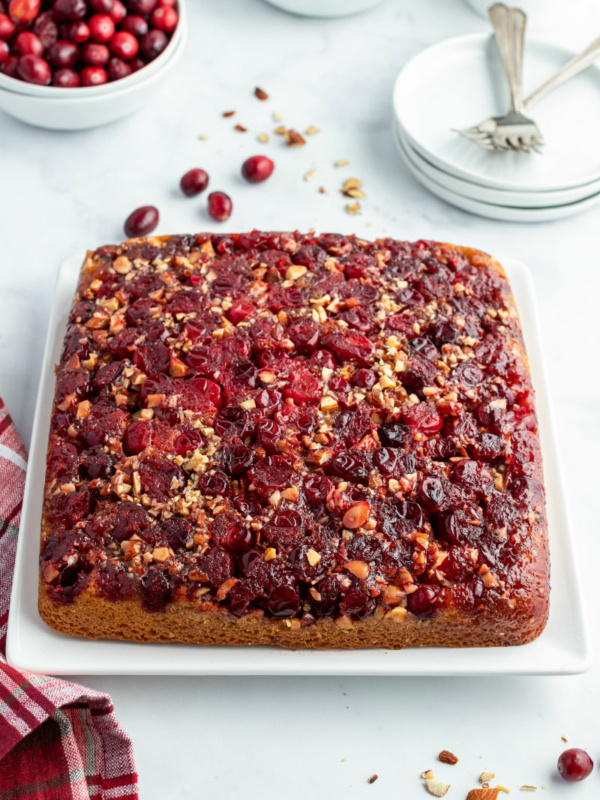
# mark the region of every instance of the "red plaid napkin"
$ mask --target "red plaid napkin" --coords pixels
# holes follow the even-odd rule
[[[25,480],[26,451],[0,398],[0,753],[0,800],[105,800],[138,800],[137,782],[131,741],[119,725],[109,696],[64,680],[16,670],[5,662],[6,634],[13,572]]]

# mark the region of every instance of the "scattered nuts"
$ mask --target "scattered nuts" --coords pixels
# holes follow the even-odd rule
[[[439,761],[446,764],[453,765],[457,764],[460,760],[454,754],[446,750],[442,750],[438,756]]]
[[[228,112],[223,112],[222,116],[226,118],[227,118],[231,117],[235,115],[236,111],[226,111]]]
[[[434,796],[440,798],[445,796],[449,789],[450,785],[441,781],[433,779],[425,779],[425,786],[428,792]]]
[[[366,580],[369,574],[370,570],[369,565],[362,561],[354,560],[348,562],[344,565],[347,570],[360,580]]]
[[[254,93],[258,100],[264,101],[268,100],[269,96],[265,91],[258,87],[256,87]]]
[[[377,774],[373,774],[368,778],[368,782],[369,784],[373,784],[378,778],[378,776]]]
[[[234,127],[235,130],[241,132],[246,132],[247,130],[248,129],[244,126],[240,124],[236,124]]]
[[[288,146],[302,146],[306,144],[306,142],[303,136],[293,129],[287,129],[285,136]]]
[[[480,788],[469,791],[467,795],[466,800],[497,800],[498,797],[501,790],[497,787],[495,788]]]
[[[342,522],[344,527],[351,530],[354,530],[363,526],[368,519],[371,509],[370,504],[366,501],[358,501],[351,505],[345,513]]]

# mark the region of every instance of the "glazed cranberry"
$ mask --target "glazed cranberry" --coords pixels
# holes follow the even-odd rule
[[[319,380],[311,373],[307,371],[297,371],[290,374],[289,382],[285,387],[283,391],[285,397],[292,399],[297,404],[301,404],[314,402],[321,397],[321,388]]]
[[[4,62],[0,64],[0,69],[2,73],[10,77],[17,78],[19,77],[18,72],[19,57],[17,56],[10,55],[7,57],[5,56]]]
[[[298,613],[300,609],[300,598],[296,589],[291,585],[278,586],[271,590],[268,601],[268,609],[275,617],[291,617]]]
[[[241,171],[244,178],[251,183],[259,183],[268,179],[271,175],[274,169],[274,162],[266,156],[258,155],[249,158],[243,163]],[[157,9],[153,16],[159,13],[162,9]]]
[[[334,485],[331,479],[325,476],[313,475],[304,480],[304,492],[308,501],[312,505],[317,505],[324,504],[327,499],[329,492],[333,490]]]
[[[183,175],[180,182],[180,187],[183,193],[189,197],[197,195],[207,188],[209,181],[209,176],[205,171],[199,168],[195,168],[190,170]]]
[[[108,12],[116,26],[118,24],[125,18],[127,14],[127,10],[124,4],[119,0],[114,0],[112,11]]]
[[[240,553],[247,549],[252,545],[254,537],[252,531],[239,516],[230,512],[225,512],[218,515],[214,520],[210,528],[210,534],[215,543],[231,552]]]
[[[268,497],[277,489],[282,489],[289,486],[294,475],[294,471],[290,464],[283,457],[278,455],[267,456],[259,460],[255,466],[249,471],[248,475],[250,479],[255,486],[257,492],[263,496]]]
[[[88,42],[83,47],[81,56],[83,63],[91,67],[102,67],[106,66],[110,58],[110,53],[108,48],[106,45],[93,42]]]
[[[151,571],[142,580],[142,587],[143,597],[142,604],[144,609],[150,613],[158,613],[163,612],[173,595],[173,589],[170,585],[167,577],[164,572]]]
[[[206,439],[202,433],[202,432],[196,429],[191,429],[181,434],[174,442],[174,448],[176,453],[181,456],[185,456],[198,448],[206,445]]]
[[[258,421],[257,428],[257,440],[265,449],[267,453],[275,454],[278,453],[278,443],[283,439],[283,431],[280,425],[274,420],[270,418],[262,418]]]
[[[356,483],[366,484],[368,481],[369,471],[362,451],[344,451],[337,454],[329,463],[329,468],[333,474],[346,480]]]
[[[288,336],[294,344],[298,353],[308,355],[314,352],[319,342],[320,332],[319,328],[315,321],[306,317],[292,323],[289,327],[287,331]]]
[[[322,369],[323,367],[334,370],[336,369],[337,363],[332,353],[327,350],[316,350],[311,356],[310,361],[318,366]]]
[[[40,39],[33,33],[29,31],[23,31],[17,35],[14,42],[15,47],[21,55],[27,55],[42,56],[44,49]]]
[[[131,34],[137,38],[141,38],[149,29],[147,21],[143,17],[135,15],[128,15],[123,21],[121,25],[121,29]]]
[[[162,6],[156,8],[153,12],[150,19],[151,25],[155,28],[163,31],[169,33],[177,27],[178,17],[177,11],[173,8],[168,6]]]
[[[120,31],[114,35],[110,42],[110,50],[113,55],[126,61],[130,60],[137,55],[139,48],[139,42],[132,34],[125,31]]]
[[[593,762],[589,755],[582,749],[572,748],[563,752],[558,759],[558,769],[563,779],[569,782],[577,782],[583,780],[588,777],[593,768]]]
[[[75,88],[79,87],[81,83],[79,73],[71,69],[65,68],[56,71],[53,75],[52,84],[57,87],[66,88]]]
[[[123,446],[127,455],[136,455],[143,451],[150,443],[151,435],[151,430],[149,424],[136,420],[130,424],[125,432],[123,439]]]
[[[375,600],[370,596],[365,588],[356,586],[347,591],[340,603],[340,613],[344,616],[351,616],[361,620],[375,609]]]
[[[101,43],[109,42],[115,34],[115,25],[111,17],[105,14],[98,14],[91,17],[88,22],[91,38],[95,41]]]
[[[252,431],[253,427],[251,419],[249,415],[244,409],[239,406],[228,406],[220,411],[215,420],[214,424],[214,428],[217,435],[229,441],[236,438],[243,439]]]
[[[214,472],[201,474],[198,484],[200,491],[209,496],[226,496],[230,494],[230,478],[220,470],[215,470]]]
[[[235,325],[253,316],[256,311],[256,307],[251,303],[243,301],[236,301],[227,312],[227,318]]]
[[[420,619],[426,619],[434,615],[435,609],[435,602],[437,597],[438,591],[437,587],[425,584],[420,586],[416,591],[408,596],[407,604],[408,610]]]
[[[211,193],[208,197],[208,212],[212,218],[220,222],[226,221],[230,216],[233,208],[231,199],[223,192],[218,191]]]
[[[81,71],[81,85],[85,87],[100,85],[104,84],[108,82],[108,76],[106,71],[102,67],[88,66]]]
[[[68,29],[67,34],[67,38],[74,43],[79,44],[86,42],[90,37],[90,28],[84,21],[79,21],[71,24]]]
[[[0,64],[6,61],[9,56],[10,50],[8,44],[4,41],[0,39]]]
[[[359,369],[351,376],[350,382],[353,386],[367,390],[369,390],[374,386],[377,381],[377,376],[371,370],[365,369]]]
[[[5,40],[9,40],[13,35],[15,31],[15,26],[9,17],[5,14],[0,14],[0,39]]]
[[[434,404],[430,403],[419,403],[408,410],[405,414],[406,421],[420,431],[428,435],[432,435],[440,431],[443,425],[443,419]]]
[[[114,5],[114,0],[87,0],[88,3],[91,9],[99,14],[109,14],[112,12]]]
[[[28,23],[35,19],[40,10],[41,4],[41,0],[11,0],[8,6],[8,14],[13,21],[17,23]]]
[[[71,69],[76,65],[79,58],[79,47],[73,42],[65,40],[59,40],[48,49],[47,58],[51,66],[56,70],[65,69]]]
[[[38,56],[30,55],[24,55],[19,59],[18,66],[18,73],[22,80],[35,84],[42,85],[48,85],[51,80],[51,70],[48,62]]]
[[[110,80],[112,81],[119,80],[128,76],[132,72],[130,64],[118,58],[111,58],[108,63],[107,68],[107,72]]]
[[[152,29],[142,36],[140,43],[140,51],[143,57],[150,61],[154,59],[162,53],[168,44],[168,39],[165,33],[157,29]]]
[[[240,443],[236,443],[222,448],[221,453],[221,464],[228,473],[234,477],[245,474],[252,465],[256,459],[256,451]]]
[[[130,12],[141,16],[147,16],[151,14],[157,5],[157,0],[129,0],[128,5]]]
[[[366,366],[372,361],[374,346],[372,342],[362,334],[353,332],[348,332],[339,334],[330,334],[323,338],[323,345],[330,348],[340,360],[355,364],[359,366]]]
[[[154,231],[159,222],[159,213],[157,208],[153,206],[142,206],[133,211],[126,220],[124,227],[125,234],[130,238],[145,236]]]
[[[73,22],[84,19],[87,12],[87,5],[85,0],[55,0],[52,9],[53,16],[58,23],[62,22],[66,23]]]

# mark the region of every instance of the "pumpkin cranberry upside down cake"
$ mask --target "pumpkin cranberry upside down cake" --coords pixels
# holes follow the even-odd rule
[[[353,236],[255,232],[247,234],[153,237],[102,247],[87,255],[70,315],[58,372],[49,443],[41,546],[40,613],[54,629],[77,636],[209,644],[276,644],[288,648],[518,645],[532,640],[542,632],[548,614],[549,562],[541,456],[532,386],[520,325],[504,270],[482,252],[435,242],[365,241]]]

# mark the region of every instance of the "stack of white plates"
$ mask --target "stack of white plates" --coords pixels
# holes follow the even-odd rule
[[[600,202],[600,69],[593,66],[543,98],[528,111],[541,129],[545,143],[542,154],[509,151],[501,152],[489,151],[458,135],[454,130],[473,126],[489,116],[505,113],[508,109],[508,94],[494,39],[485,33],[453,38],[429,48],[411,60],[399,75],[394,88],[394,136],[400,153],[408,169],[428,189],[451,204],[481,216],[510,221],[541,221],[555,219],[580,212]],[[559,70],[574,55],[562,46],[528,38],[526,45],[524,76],[525,95],[531,92]]]

